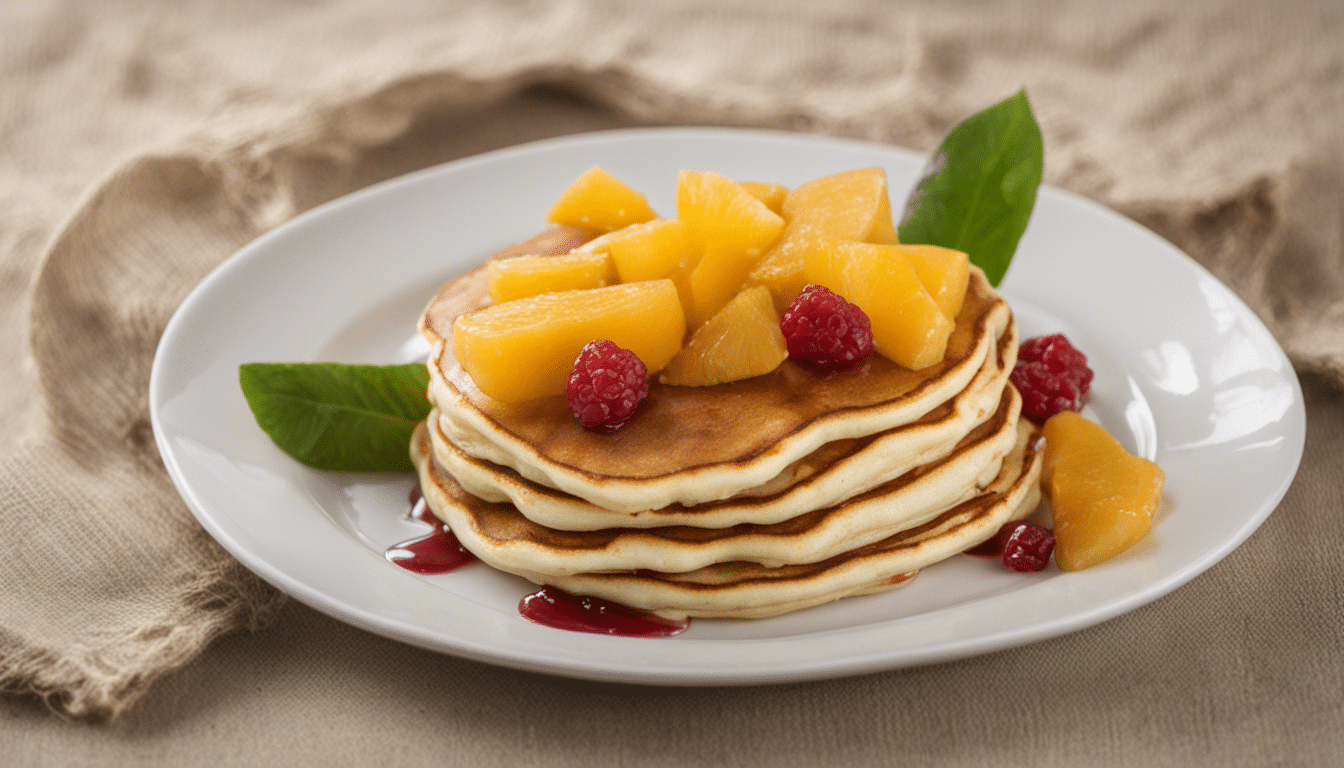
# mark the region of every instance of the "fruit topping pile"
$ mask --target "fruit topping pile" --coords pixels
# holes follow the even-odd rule
[[[761,182],[739,182],[709,171],[682,171],[677,175],[676,218],[659,218],[642,194],[596,166],[566,188],[548,214],[550,222],[602,233],[569,253],[556,256],[524,255],[490,262],[487,275],[492,306],[458,317],[453,332],[453,354],[482,393],[507,404],[564,393],[579,350],[594,340],[609,341],[634,353],[664,386],[712,386],[768,374],[790,357],[815,369],[830,371],[852,366],[872,350],[907,368],[920,369],[941,361],[967,289],[970,263],[965,253],[935,246],[897,244],[884,170],[870,167],[833,174],[792,188]],[[791,310],[808,285],[817,286]],[[780,313],[791,313],[782,327]]]

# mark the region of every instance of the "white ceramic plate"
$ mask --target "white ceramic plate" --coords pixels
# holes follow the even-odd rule
[[[413,324],[429,297],[448,279],[545,227],[544,212],[571,180],[596,163],[646,193],[656,210],[672,215],[676,172],[684,168],[711,169],[734,178],[794,184],[845,168],[885,166],[897,210],[924,166],[921,155],[888,146],[771,132],[713,129],[656,129],[607,132],[541,142],[466,159],[378,185],[311,211],[253,243],[220,266],[184,302],[163,335],[153,369],[150,397],[156,439],[170,475],[202,525],[248,568],[299,600],[357,626],[409,643],[500,665],[587,678],[679,685],[756,683],[832,677],[964,657],[1066,633],[1123,613],[1167,593],[1213,565],[1249,536],[1277,505],[1296,471],[1304,441],[1304,413],[1299,385],[1288,360],[1258,319],[1227,288],[1169,243],[1113,212],[1057,189],[1045,188],[1002,291],[1011,299],[1025,336],[1062,330],[1088,355],[1097,374],[1087,412],[1136,453],[1154,459],[1167,472],[1164,497],[1152,535],[1116,560],[1082,572],[1011,573],[995,562],[961,555],[922,572],[910,585],[886,594],[851,599],[764,621],[695,621],[685,634],[668,639],[631,639],[558,631],[520,619],[515,606],[532,585],[477,564],[454,573],[425,578],[385,560],[384,549],[426,530],[405,518],[412,476],[323,473],[293,462],[258,429],[238,389],[237,366],[248,361],[409,362],[424,355]]]

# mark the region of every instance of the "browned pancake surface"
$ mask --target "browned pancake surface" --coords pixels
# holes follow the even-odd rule
[[[558,530],[541,525],[523,516],[512,504],[487,502],[466,492],[436,463],[432,463],[430,471],[434,481],[468,513],[477,534],[503,547],[512,541],[529,542],[549,549],[568,550],[603,550],[620,537],[687,543],[698,543],[735,537],[764,536],[791,538],[803,536],[820,526],[828,516],[845,506],[892,494],[956,458],[970,447],[990,438],[1002,429],[1016,412],[1008,398],[1004,398],[997,413],[976,427],[944,458],[918,467],[894,479],[855,496],[835,507],[800,512],[796,516],[778,523],[766,524],[745,523],[723,528],[705,528],[683,525],[635,529],[617,528],[583,531]],[[771,496],[737,501],[742,504],[767,503]]]

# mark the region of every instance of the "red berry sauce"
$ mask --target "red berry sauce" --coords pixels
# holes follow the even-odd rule
[[[518,611],[523,617],[538,624],[564,630],[629,637],[665,637],[680,634],[689,626],[689,620],[673,621],[648,612],[635,609],[613,602],[594,597],[576,596],[552,586],[547,585],[520,600]]]
[[[532,622],[559,629],[631,637],[663,637],[681,634],[689,625],[689,620],[673,621],[650,613],[598,598],[576,596],[551,586],[544,586],[539,590],[525,596],[518,605],[519,614]],[[433,526],[431,533],[393,546],[387,550],[386,557],[398,565],[416,573],[435,574],[454,571],[475,560],[474,556],[460,544],[455,536],[429,509],[418,486],[409,494],[410,518]]]
[[[431,513],[418,487],[411,492],[409,518],[431,524],[432,529],[429,534],[394,545],[385,552],[387,559],[408,570],[423,574],[436,574],[454,571],[473,561],[475,557],[459,543],[455,535]]]
[[[999,557],[1002,552],[1002,547],[996,535],[973,547],[964,551],[963,553],[969,555],[988,558],[993,557]]]

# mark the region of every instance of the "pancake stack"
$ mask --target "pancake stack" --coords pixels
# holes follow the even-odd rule
[[[413,436],[411,450],[428,506],[479,559],[500,570],[577,594],[604,598],[666,616],[765,617],[904,584],[916,571],[986,540],[1007,520],[1026,516],[1037,506],[1040,463],[1035,429],[1019,415],[1021,399],[1007,379],[1017,357],[1017,331],[1010,309],[975,268],[943,362],[912,372],[874,353],[855,369],[823,375],[787,361],[769,375],[708,387],[669,387],[651,379],[648,397],[627,425],[610,435],[582,429],[561,395],[508,405],[484,396],[452,357],[452,321],[489,303],[483,268],[445,286],[422,315],[419,329],[431,344],[429,397],[434,409]],[[595,233],[559,227],[497,255],[565,253]]]

